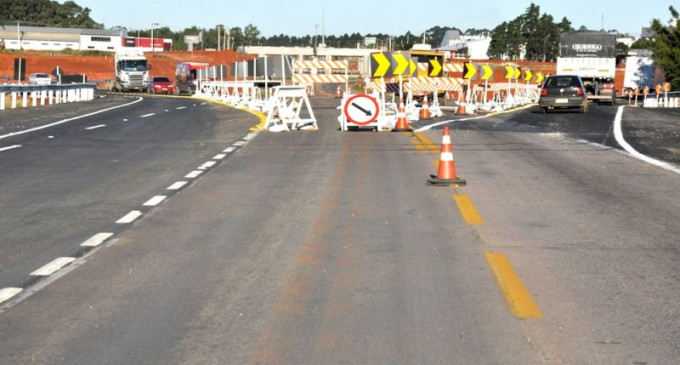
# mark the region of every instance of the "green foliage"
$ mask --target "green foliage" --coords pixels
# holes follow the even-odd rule
[[[656,19],[652,20],[651,28],[655,35],[654,36],[651,48],[654,53],[653,57],[655,64],[664,71],[666,80],[671,83],[672,90],[680,90],[680,18],[679,14],[673,6],[669,6],[669,10],[672,16],[671,20],[667,25]]]
[[[26,0],[22,1],[12,0],[0,0],[0,24],[11,24],[18,21],[25,25],[56,27],[87,28],[95,28],[99,29],[104,26],[95,22],[90,17],[90,9],[81,7],[73,1],[67,1],[60,5],[57,1],[43,0]]]
[[[560,34],[571,30],[571,23],[566,17],[556,24],[552,15],[546,14],[540,15],[540,7],[531,2],[525,13],[508,22],[504,22],[492,30],[492,40],[487,54],[493,58],[506,58],[512,60],[519,60],[523,52],[525,60],[550,61],[557,59]]]

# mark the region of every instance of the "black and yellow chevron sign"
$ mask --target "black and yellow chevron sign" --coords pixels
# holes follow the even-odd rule
[[[476,66],[472,63],[464,63],[464,69],[463,78],[466,79],[472,79],[476,76],[477,70]]]
[[[417,69],[415,62],[409,57],[401,53],[383,52],[371,54],[371,73],[373,78],[379,78],[397,76],[410,76],[414,75]]]

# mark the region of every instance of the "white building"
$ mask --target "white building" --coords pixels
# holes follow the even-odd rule
[[[476,59],[481,60],[489,58],[487,54],[491,41],[491,37],[487,35],[477,35],[473,36],[465,35],[461,35],[459,31],[454,30],[450,30],[446,32],[441,44],[437,49],[439,51],[448,52],[452,55],[458,55],[463,49],[467,49],[467,54],[465,55],[471,59]]]
[[[105,51],[113,52],[123,46],[123,39],[127,36],[127,32],[123,30],[86,29],[68,28],[38,27],[24,26],[16,25],[0,25],[0,41],[3,41],[6,49],[17,50],[59,51],[67,49],[80,50]]]

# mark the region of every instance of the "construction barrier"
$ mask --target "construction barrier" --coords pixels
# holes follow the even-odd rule
[[[318,60],[298,60],[292,62],[292,72],[293,70],[292,80],[295,85],[302,85],[309,88],[310,97],[314,95],[314,88],[315,84],[332,83],[344,83],[346,93],[349,89],[348,60]],[[336,71],[342,72],[340,75]],[[319,70],[323,71],[320,74]]]
[[[306,129],[316,130],[319,128],[308,98],[306,88],[302,86],[280,86],[274,88],[273,96],[269,100],[269,104],[267,116],[265,123],[265,128],[273,132],[296,130],[308,130]],[[304,106],[305,116],[302,115]]]

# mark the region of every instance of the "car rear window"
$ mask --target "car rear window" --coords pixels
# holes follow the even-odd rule
[[[546,82],[546,86],[551,87],[576,87],[580,86],[577,78],[573,77],[550,77]]]
[[[169,78],[165,77],[156,77],[152,80],[154,80],[154,82],[170,82]]]

